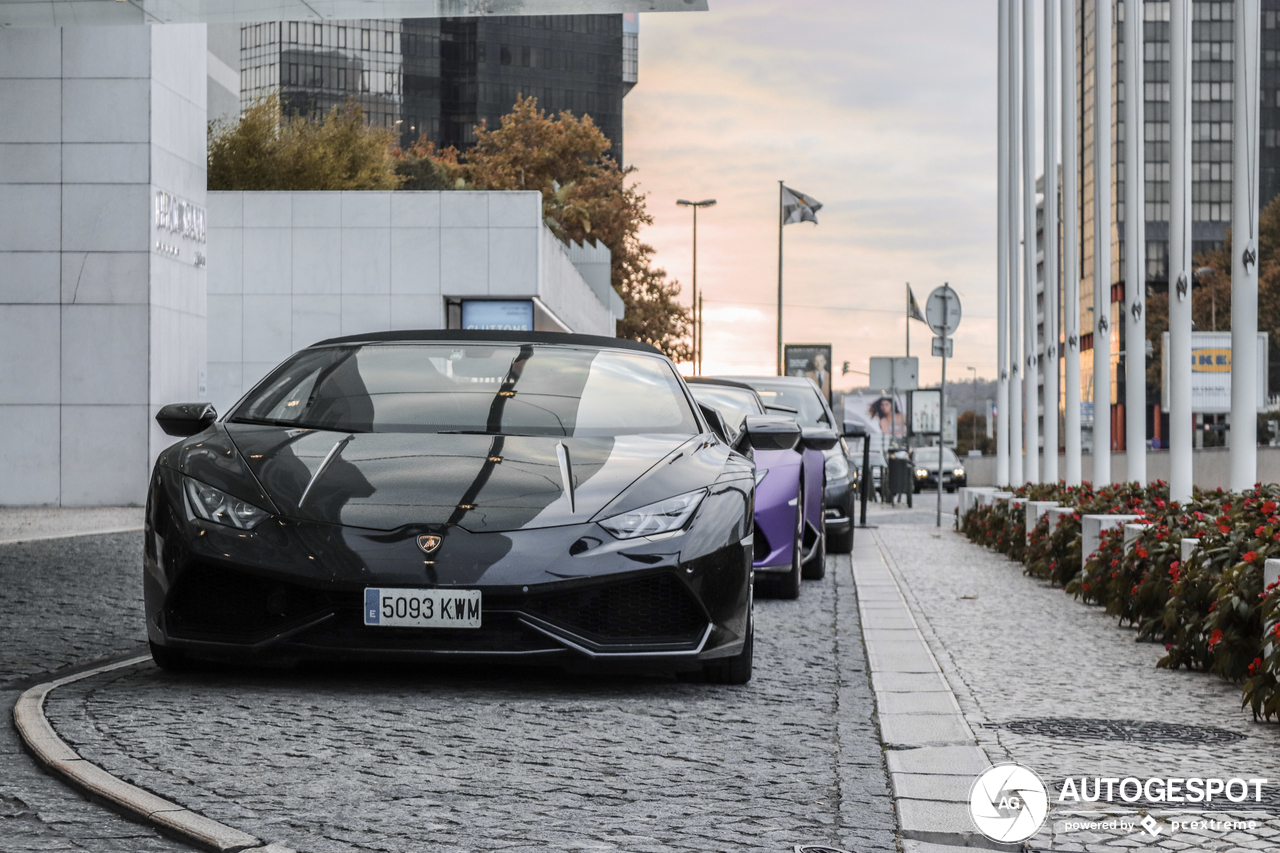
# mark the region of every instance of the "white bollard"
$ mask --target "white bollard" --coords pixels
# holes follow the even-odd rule
[[[1280,581],[1280,559],[1270,558],[1265,560],[1263,578],[1264,590],[1271,585]]]
[[[1082,530],[1082,567],[1099,547],[1101,533],[1117,526],[1131,522],[1142,517],[1134,515],[1093,514],[1083,515],[1081,520]]]
[[[1148,523],[1143,522],[1137,523],[1126,523],[1124,526],[1124,549],[1127,553],[1134,545],[1139,535],[1148,527]]]
[[[1050,509],[1059,505],[1057,501],[1028,501],[1026,509],[1026,521],[1025,530],[1028,538],[1041,517]]]
[[[1200,543],[1199,538],[1187,537],[1183,537],[1180,541],[1180,559],[1184,562],[1188,560]]]
[[[1048,527],[1051,533],[1055,530],[1060,523],[1063,517],[1074,513],[1075,508],[1067,506],[1055,506],[1047,509],[1046,511],[1050,518]]]

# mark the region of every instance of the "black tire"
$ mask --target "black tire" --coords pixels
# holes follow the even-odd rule
[[[847,516],[849,520],[849,525],[847,531],[840,533],[827,535],[826,548],[827,552],[833,554],[848,554],[852,552],[854,544],[854,528],[857,506],[855,494],[851,489],[847,504]]]
[[[802,574],[802,558],[804,515],[803,482],[797,498],[797,520],[791,569],[786,575],[774,575],[776,596],[783,599],[797,599],[800,593]]]
[[[150,650],[153,661],[160,668],[169,672],[182,672],[187,671],[192,667],[185,652],[157,645],[154,641],[149,641]]]
[[[748,632],[741,652],[734,657],[711,661],[703,665],[703,680],[708,684],[741,685],[749,682],[752,674],[754,635],[754,619],[752,618],[749,624]]]

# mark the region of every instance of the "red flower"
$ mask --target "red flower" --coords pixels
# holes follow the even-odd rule
[[[1130,591],[1130,595],[1135,595],[1140,587],[1138,585],[1134,585],[1131,589]]]
[[[1217,602],[1219,601],[1215,600],[1210,604],[1209,608],[1209,612],[1213,612],[1216,608]]]
[[[1264,514],[1270,515],[1276,512],[1277,508],[1277,504],[1273,501],[1268,500],[1262,505],[1261,510]]]
[[[1173,583],[1177,583],[1180,578],[1180,561],[1175,561],[1170,565],[1169,572]]]
[[[1251,550],[1245,553],[1242,557],[1242,561],[1252,564],[1256,561],[1258,556],[1256,552]]]
[[[1222,534],[1228,534],[1230,531],[1230,526],[1226,524],[1219,522],[1217,526],[1219,530]]]
[[[1262,536],[1265,526],[1260,524],[1255,530],[1255,536]]]
[[[1088,591],[1090,588],[1090,584],[1084,582],[1083,586],[1083,590]]]
[[[1280,623],[1273,626],[1270,633],[1280,640]]]
[[[1149,553],[1148,550],[1138,545],[1136,552],[1139,558],[1145,559],[1149,557]]]
[[[1219,629],[1215,629],[1212,633],[1208,642],[1208,649],[1213,650],[1222,640],[1222,631]]]
[[[1256,674],[1262,663],[1262,659],[1259,657],[1255,657],[1254,661],[1250,665],[1248,669],[1249,674],[1252,675]]]
[[[1111,578],[1114,579],[1117,577],[1118,573],[1119,572],[1114,572],[1111,574]]]

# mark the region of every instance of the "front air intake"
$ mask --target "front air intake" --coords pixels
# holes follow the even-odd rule
[[[682,582],[667,572],[611,584],[541,595],[522,608],[530,614],[602,644],[696,643],[705,631],[708,621],[700,605]]]

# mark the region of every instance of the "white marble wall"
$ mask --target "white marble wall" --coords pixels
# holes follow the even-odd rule
[[[67,505],[140,504],[152,460],[165,441],[151,419],[161,402],[194,398],[204,362],[204,270],[192,264],[190,246],[184,261],[153,252],[152,197],[157,188],[204,205],[205,107],[204,26],[193,26],[0,30],[0,117],[0,212],[0,422],[0,505]]]
[[[490,297],[535,298],[574,331],[612,336],[615,318],[574,267],[565,249],[541,221],[541,198],[538,192],[217,192],[209,193],[209,398],[222,412],[291,352],[326,338],[371,331],[444,328],[447,298]]]

